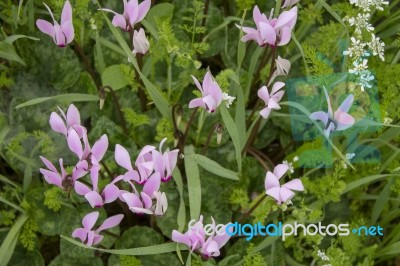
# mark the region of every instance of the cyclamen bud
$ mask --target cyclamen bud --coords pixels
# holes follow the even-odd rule
[[[146,54],[149,48],[149,42],[147,39],[144,31],[143,28],[140,28],[139,32],[135,30],[134,32],[133,39],[133,46],[134,48],[132,52],[134,54],[138,53],[142,54]]]
[[[223,127],[223,125],[222,124],[218,124],[216,127],[217,137],[217,143],[220,144],[222,139]]]
[[[99,92],[99,106],[100,110],[102,110],[104,105],[106,95],[104,89],[102,88]]]

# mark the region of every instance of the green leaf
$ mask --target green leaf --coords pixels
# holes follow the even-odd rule
[[[14,265],[33,266],[44,266],[45,264],[40,252],[37,250],[32,251],[20,250],[15,250],[15,251],[12,258],[10,262],[10,265]]]
[[[192,219],[198,219],[200,215],[201,211],[201,185],[199,171],[198,166],[196,162],[192,157],[194,156],[194,150],[193,146],[186,146],[185,149],[185,155],[184,159],[187,181],[188,193],[189,197],[190,217]]]
[[[182,231],[185,227],[186,219],[186,212],[184,199],[183,190],[183,183],[181,174],[177,166],[174,170],[173,174],[173,178],[176,184],[177,188],[180,198],[180,203],[177,216],[178,231]]]
[[[120,89],[128,85],[129,81],[121,68],[123,66],[119,65],[113,65],[108,67],[107,67],[102,74],[102,85],[105,86],[109,86],[115,91]]]
[[[222,166],[216,162],[202,155],[198,154],[196,154],[195,156],[194,154],[194,159],[197,163],[199,165],[207,171],[222,177],[233,180],[239,180],[238,175],[237,173]]]
[[[371,220],[371,224],[375,224],[376,223],[384,208],[389,200],[390,196],[390,189],[393,183],[392,180],[393,182],[392,178],[386,185],[379,196],[374,205],[372,211]]]
[[[235,260],[241,257],[237,254],[233,254],[235,255],[231,255],[226,257],[218,263],[218,266],[226,266],[230,265],[230,261],[233,260]]]
[[[219,31],[223,29],[232,22],[235,21],[240,22],[241,20],[241,18],[229,16],[230,17],[226,17],[223,23],[216,27],[211,31],[203,38],[203,42],[206,42],[208,38]]]
[[[13,35],[8,37],[3,41],[9,44],[11,44],[17,40],[21,38],[27,38],[31,40],[37,41],[41,40],[39,39],[34,37],[23,35]]]
[[[146,20],[153,28],[157,28],[157,20],[164,19],[172,18],[175,6],[173,4],[169,3],[161,3],[153,6],[149,11],[146,16]]]
[[[253,53],[250,60],[250,64],[248,72],[248,78],[246,86],[244,95],[246,103],[249,99],[249,95],[253,79],[254,75],[254,72],[258,61],[263,51],[264,52],[266,51],[258,46],[257,46],[256,50]]]
[[[29,165],[27,165],[24,172],[23,187],[23,191],[26,192],[27,192],[30,185],[32,181],[32,167]]]
[[[342,195],[346,193],[363,185],[379,180],[387,177],[394,176],[400,176],[399,174],[393,175],[395,174],[383,174],[379,175],[374,175],[365,177],[357,180],[348,184],[347,185],[346,189],[342,192]]]
[[[24,66],[26,66],[26,64],[22,58],[17,54],[13,46],[10,44],[3,41],[4,42],[0,42],[0,58],[2,58],[9,61],[15,61],[23,65]]]
[[[236,101],[236,105],[235,122],[238,129],[241,128],[245,129],[246,127],[245,105],[244,92],[239,80],[238,73],[234,74],[230,74],[232,79],[236,85],[236,93],[237,97]],[[244,130],[239,130],[238,132],[241,145],[242,150],[244,146],[246,141],[246,131]]]
[[[220,105],[219,108],[222,118],[235,147],[236,160],[238,164],[239,173],[240,172],[241,172],[242,167],[241,148],[242,146],[240,142],[239,133],[238,129],[227,109],[224,105]]]
[[[123,255],[137,256],[144,255],[152,255],[156,254],[167,253],[176,251],[176,243],[173,242],[156,245],[137,248],[127,249],[106,249],[91,247],[89,247],[71,238],[66,236],[60,235],[60,237],[74,244],[83,248],[100,251],[103,252],[112,254]],[[180,250],[187,250],[187,246],[181,245],[179,247]]]
[[[99,101],[99,97],[97,95],[85,94],[73,93],[69,93],[71,94],[65,94],[54,96],[38,98],[30,100],[24,103],[20,104],[15,107],[17,109],[29,106],[34,105],[50,100],[64,101],[69,103],[74,102],[75,102]]]
[[[1,202],[8,205],[13,208],[21,212],[21,213],[25,213],[25,212],[22,208],[11,202],[7,200],[0,196],[0,202]]]
[[[0,248],[0,265],[8,265],[9,260],[10,260],[16,245],[20,231],[22,227],[25,223],[27,221],[28,217],[28,216],[24,214],[19,217],[10,230],[3,242]]]

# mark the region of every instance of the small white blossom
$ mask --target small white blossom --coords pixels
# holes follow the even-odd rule
[[[389,1],[379,0],[369,0],[371,3],[371,5],[375,6],[376,9],[382,11],[383,11],[384,7],[383,9],[383,5],[389,5]]]
[[[369,13],[365,13],[363,14],[359,13],[356,17],[352,17],[348,19],[350,26],[355,26],[355,30],[356,34],[360,35],[362,34],[362,30],[365,29],[369,32],[373,31],[374,29],[374,28],[369,22],[370,18],[370,14]]]
[[[353,159],[355,157],[355,153],[347,153],[346,155],[346,159],[349,160]]]
[[[323,252],[319,250],[318,249],[318,254],[317,254],[321,259],[325,261],[329,261],[329,257],[324,253],[326,252]]]
[[[361,9],[365,12],[369,12],[370,11],[371,1],[372,0],[350,0],[350,3]]]
[[[360,85],[362,91],[364,92],[365,90],[365,88],[372,88],[372,84],[371,81],[375,79],[375,78],[370,71],[366,70],[366,71],[361,72],[359,79],[358,85]]]
[[[232,105],[234,100],[236,99],[236,97],[230,96],[226,93],[223,93],[222,97],[224,102],[225,102],[225,106],[228,108]]]
[[[289,169],[288,170],[292,173],[294,173],[294,170],[293,163],[291,163],[286,160],[285,159],[282,163],[287,165]]]
[[[383,121],[384,124],[388,125],[392,123],[393,121],[394,120],[389,117],[387,112],[386,111],[386,116]]]
[[[353,64],[354,68],[349,70],[349,73],[356,74],[358,74],[362,72],[363,71],[368,69],[368,59],[363,59],[361,63],[359,63],[359,60],[353,62]]]
[[[375,36],[375,34],[371,34],[371,41],[367,43],[369,48],[371,49],[374,56],[377,55],[379,56],[382,61],[385,61],[384,54],[384,50],[385,44],[384,42],[380,40],[380,38]]]
[[[348,48],[348,50],[343,52],[343,55],[348,55],[351,57],[355,57],[357,58],[363,55],[365,51],[364,50],[365,45],[366,47],[366,43],[361,42],[361,40],[357,40],[355,37],[351,37],[351,47]]]

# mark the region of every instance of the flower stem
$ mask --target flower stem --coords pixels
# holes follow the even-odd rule
[[[96,86],[96,90],[97,89],[99,93],[101,89],[101,83],[95,71],[91,65],[82,48],[75,39],[74,42],[74,46],[73,44],[74,50],[75,52],[82,61],[85,67],[92,79]]]
[[[181,140],[182,142],[180,146],[180,148],[182,148],[181,152],[182,154],[183,150],[185,143],[187,137],[190,129],[190,127],[193,122],[197,112],[199,108],[197,107],[195,108],[194,108],[187,124],[185,130],[184,134]]]
[[[111,86],[106,86],[102,88],[104,90],[109,89],[107,90],[111,93],[114,103],[115,103],[118,115],[121,121],[122,127],[125,134],[128,135],[129,133],[129,132],[126,121],[122,113],[120,103],[119,105],[118,99],[114,91]]]
[[[209,143],[210,143],[212,136],[215,131],[217,131],[218,128],[224,126],[219,122],[217,122],[217,124],[216,122],[212,128],[209,133],[205,144],[203,148],[201,153],[203,154],[201,155],[205,155],[207,151]]]
[[[238,223],[240,223],[245,219],[250,216],[257,207],[267,198],[267,194],[264,194],[253,206],[250,210],[240,216],[238,220]]]
[[[254,127],[253,128],[247,141],[242,151],[243,156],[244,155],[248,149],[253,143],[256,138],[258,131],[263,117],[259,116]]]

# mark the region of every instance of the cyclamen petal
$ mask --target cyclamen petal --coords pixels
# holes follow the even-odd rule
[[[118,144],[117,144],[115,148],[115,159],[116,163],[127,170],[133,170],[130,156],[127,150],[122,146]]]
[[[93,146],[91,150],[92,154],[96,159],[97,161],[101,161],[103,157],[107,150],[108,146],[108,138],[106,134],[104,134]]]
[[[85,216],[82,221],[82,224],[86,230],[90,231],[92,229],[96,222],[99,216],[99,212],[95,211],[95,212],[90,213]]]
[[[50,118],[49,123],[53,131],[60,133],[66,136],[67,136],[67,128],[64,122],[60,116],[57,113],[53,112],[52,112],[50,116]]]
[[[88,201],[92,208],[98,207],[102,207],[103,205],[103,200],[101,196],[98,192],[94,191],[91,191],[85,195],[85,197]]]
[[[124,216],[123,214],[118,214],[120,215],[115,215],[110,217],[105,220],[102,224],[96,231],[98,233],[99,233],[103,230],[105,230],[116,226],[120,224]]]

